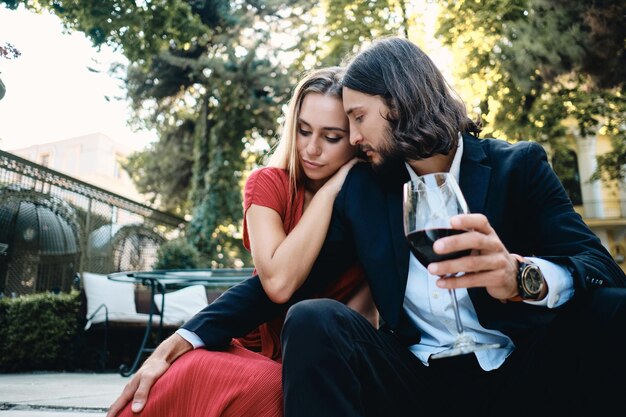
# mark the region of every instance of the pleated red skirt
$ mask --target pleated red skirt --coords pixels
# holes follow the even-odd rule
[[[118,416],[125,417],[143,416],[156,417],[277,417],[283,416],[281,377],[282,367],[280,363],[245,348],[237,342],[233,342],[227,351],[210,351],[203,349],[196,349],[181,356],[155,384],[151,389],[146,407],[141,413],[133,414],[130,402]]]

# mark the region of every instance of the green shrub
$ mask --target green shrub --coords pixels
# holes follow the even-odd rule
[[[52,294],[48,293],[31,295],[14,298],[6,298],[0,299],[0,372],[9,372],[39,370],[65,370],[73,366],[76,342],[79,336],[80,316],[80,301],[78,292],[73,292],[69,294]]]
[[[194,269],[199,267],[200,259],[200,255],[197,249],[183,238],[179,238],[166,242],[159,247],[157,254],[157,261],[154,266],[154,269]]]

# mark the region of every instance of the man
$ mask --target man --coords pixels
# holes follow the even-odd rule
[[[527,142],[513,145],[497,140],[479,140],[471,134],[478,127],[467,118],[463,104],[453,97],[440,72],[420,49],[405,39],[381,39],[351,61],[344,77],[344,108],[349,117],[351,142],[360,145],[372,162],[373,171],[364,166],[354,167],[335,203],[335,218],[343,220],[330,231],[328,238],[339,240],[348,235],[367,273],[373,295],[387,331],[374,331],[349,310],[328,300],[307,301],[291,307],[282,335],[284,348],[283,372],[286,415],[306,416],[521,415],[603,415],[621,407],[619,397],[626,383],[595,385],[625,371],[623,355],[626,294],[623,288],[626,281],[623,273],[577,215],[539,145]],[[435,172],[451,172],[457,179],[473,214],[453,218],[452,227],[470,232],[438,240],[434,250],[441,254],[473,249],[471,256],[422,266],[410,253],[402,226],[402,184],[414,177]],[[441,290],[456,287],[466,332],[477,342],[500,344],[500,348],[444,359],[431,358],[453,343],[456,330],[447,294]],[[462,272],[461,277],[441,279],[437,277]]]
[[[478,127],[467,118],[462,102],[454,98],[439,71],[421,50],[406,40],[391,38],[377,42],[351,60],[344,81],[344,107],[349,117],[351,142],[360,145],[372,163],[353,167],[336,201],[333,219],[324,248],[309,278],[286,306],[270,303],[255,277],[235,287],[183,326],[189,341],[197,335],[208,348],[220,348],[291,305],[283,331],[285,416],[544,415],[605,415],[616,408],[625,384],[610,383],[612,373],[624,375],[624,326],[626,322],[626,277],[575,212],[540,146],[529,142],[512,145],[500,140],[479,140],[472,134]],[[473,214],[454,217],[452,226],[469,232],[441,239],[434,246],[440,254],[471,248],[472,256],[430,264],[427,271],[410,253],[402,225],[402,185],[412,177],[434,172],[449,172],[457,177]],[[379,331],[349,308],[329,300],[298,301],[324,285],[356,258],[362,263],[384,325]],[[144,402],[151,385],[178,355],[192,347],[177,335],[166,342],[149,358],[111,410],[132,399]],[[476,340],[499,343],[500,348],[444,359],[430,358],[451,344],[456,333],[446,289],[456,288],[467,333]],[[464,272],[464,276],[442,279],[437,277]],[[525,279],[532,281],[530,287],[523,287]]]

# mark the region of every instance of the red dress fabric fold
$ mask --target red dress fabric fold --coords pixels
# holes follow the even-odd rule
[[[234,341],[226,351],[210,351],[203,349],[196,349],[181,356],[155,384],[150,392],[149,399],[143,411],[137,414],[132,413],[129,403],[119,415],[124,417],[139,416],[162,417],[210,417],[214,416],[243,417],[273,417],[282,416],[282,398],[281,375],[281,364],[249,350]]]

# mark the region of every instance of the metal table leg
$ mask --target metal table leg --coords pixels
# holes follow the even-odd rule
[[[163,315],[157,312],[153,301],[157,288],[164,296],[165,292],[165,288],[156,278],[143,278],[142,283],[143,285],[150,286],[151,298],[151,305],[147,325],[141,343],[131,368],[124,364],[120,365],[119,369],[120,375],[127,377],[136,372],[142,362],[142,358],[144,354],[153,352],[156,348],[147,347],[152,331],[153,318],[156,313],[159,317],[159,324],[155,343],[155,347],[160,343],[162,335],[163,325]],[[161,307],[160,312],[164,311],[164,305],[165,297],[162,296]]]

